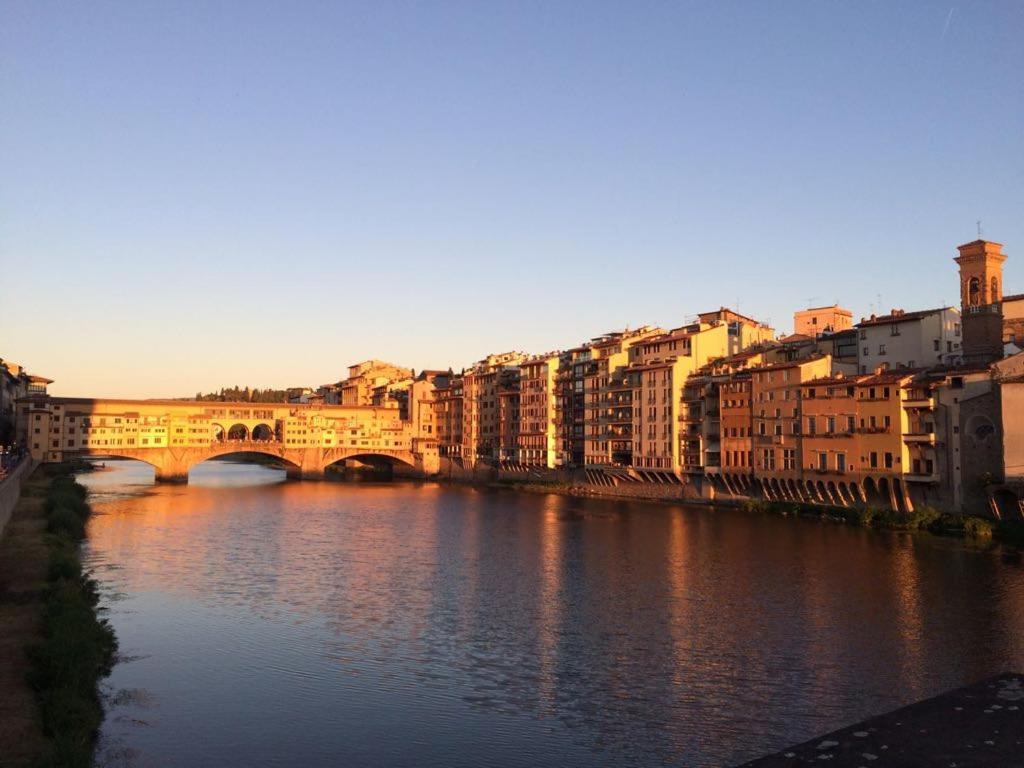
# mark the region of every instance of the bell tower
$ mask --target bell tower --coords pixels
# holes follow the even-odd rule
[[[954,259],[959,264],[964,361],[968,363],[987,363],[1003,357],[1002,324],[1002,266],[1007,257],[1001,252],[1002,244],[979,239],[957,247],[960,255]]]

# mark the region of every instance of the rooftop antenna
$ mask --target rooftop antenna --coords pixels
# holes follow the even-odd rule
[[[976,221],[977,227],[977,234],[979,239],[982,239],[983,233],[982,228],[982,224],[981,220]]]
[[[816,296],[812,296],[807,298],[807,305],[808,309],[813,308],[814,302],[820,297]]]

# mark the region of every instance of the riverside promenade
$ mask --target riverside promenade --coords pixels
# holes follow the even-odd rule
[[[2,536],[6,526],[18,501],[24,479],[28,477],[34,465],[31,459],[26,455],[18,463],[10,467],[5,466],[0,476],[0,536]]]
[[[836,768],[920,768],[924,766],[947,768],[1024,768],[1024,674],[1007,673],[899,709],[858,723],[744,764],[737,768],[791,768],[795,766],[826,765]]]

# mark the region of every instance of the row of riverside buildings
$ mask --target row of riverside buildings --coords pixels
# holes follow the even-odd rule
[[[648,326],[605,333],[568,350],[534,355],[512,352],[493,354],[457,373],[450,369],[417,371],[374,359],[350,367],[344,380],[320,387],[288,390],[299,421],[244,419],[224,405],[223,423],[195,433],[195,440],[262,440],[329,447],[336,438],[316,425],[330,413],[319,405],[357,406],[369,421],[344,435],[375,454],[370,436],[376,422],[392,424],[441,475],[466,480],[508,477],[554,481],[624,496],[737,501],[751,498],[844,506],[867,505],[910,512],[919,506],[1024,519],[1024,294],[1004,294],[1002,245],[978,239],[959,247],[960,306],[868,316],[855,323],[851,312],[836,305],[804,309],[794,314],[794,333],[780,338],[769,325],[725,307],[704,313],[673,329]],[[0,360],[0,428],[9,423],[15,399],[41,411],[61,405],[44,394],[49,381]],[[99,423],[99,433],[56,434],[56,427],[21,430],[27,447],[38,460],[59,460],[61,449],[96,448],[110,438]]]
[[[1024,295],[1003,295],[1001,244],[979,239],[958,248],[962,306],[874,315],[855,323],[851,312],[835,305],[796,312],[793,335],[778,337],[770,326],[726,308],[700,314],[690,323],[670,329],[649,326],[606,333],[569,350],[533,355],[511,352],[491,355],[458,373],[448,370],[415,371],[375,360],[352,366],[347,379],[315,390],[293,390],[292,401],[394,407],[415,424],[417,433],[436,441],[443,474],[463,478],[512,474],[594,486],[614,493],[700,499],[760,498],[846,506],[860,504],[910,511],[923,504],[951,510],[1014,517],[1024,517],[1024,331]]]

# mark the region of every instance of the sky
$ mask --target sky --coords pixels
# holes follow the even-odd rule
[[[52,394],[131,397],[185,396],[226,386],[314,386],[343,378],[347,365],[373,357],[421,369],[465,366],[493,351],[555,351],[623,326],[684,324],[697,313],[727,305],[789,331],[796,308],[839,302],[860,318],[873,312],[957,304],[956,246],[982,236],[1005,244],[1007,293],[1024,290],[1024,2],[1002,2],[536,2],[15,2],[0,0],[0,356],[54,379]]]

